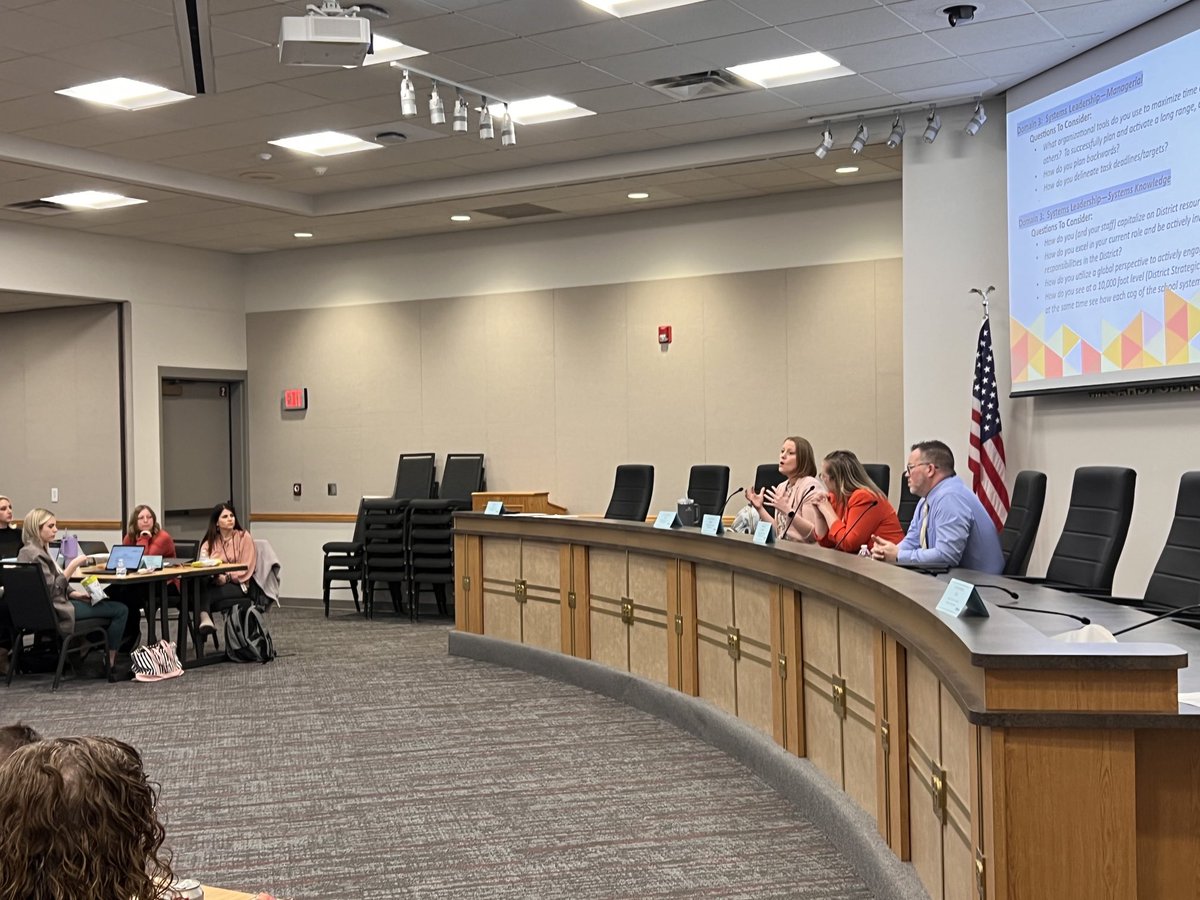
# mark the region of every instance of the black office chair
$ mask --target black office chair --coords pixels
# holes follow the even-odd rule
[[[25,637],[35,635],[52,642],[58,653],[58,660],[51,691],[57,691],[69,653],[90,651],[95,648],[101,649],[105,674],[112,680],[113,674],[110,670],[107,634],[108,619],[93,619],[77,620],[72,634],[64,637],[58,629],[58,620],[39,567],[35,564],[7,563],[0,567],[0,581],[15,633],[7,684],[11,685],[13,677],[19,666]]]
[[[888,495],[890,486],[890,466],[887,464],[867,463],[863,463],[864,468],[871,480],[880,490],[886,496]]]
[[[1003,576],[1024,576],[1040,524],[1043,510],[1047,481],[1047,476],[1042,472],[1027,470],[1018,473],[1014,483],[1009,511],[1000,537],[1005,563]]]
[[[1168,536],[1142,598],[1103,597],[1111,602],[1145,609],[1150,612],[1159,613],[1180,609],[1200,603],[1200,471],[1185,472],[1181,478],[1174,517]],[[1195,625],[1200,623],[1200,613],[1194,611],[1179,620]]]
[[[654,467],[650,465],[625,464],[617,467],[613,492],[604,518],[637,521],[645,521],[649,508],[653,491],[654,477]]]
[[[901,486],[900,499],[896,509],[901,528],[907,533],[920,498],[913,494],[910,489],[906,477],[901,477]]]
[[[785,481],[786,477],[780,471],[777,463],[757,465],[755,477],[754,486],[755,492],[761,492],[767,487],[775,486]],[[764,503],[764,509],[770,518],[775,516],[775,509],[770,505]]]
[[[183,561],[192,561],[197,558],[200,541],[188,539],[175,539],[173,542],[175,546],[176,554],[176,558]]]
[[[1110,595],[1116,568],[1126,539],[1132,513],[1137,472],[1129,468],[1095,466],[1076,468],[1066,521],[1044,577],[1023,580],[1096,595]]]
[[[356,612],[361,612],[358,590],[358,584],[363,580],[363,544],[366,518],[365,509],[365,500],[360,500],[353,536],[349,542],[328,542],[323,545],[323,568],[322,577],[323,597],[325,617],[329,617],[330,603],[330,591],[335,582],[345,582],[353,596]]]
[[[721,465],[694,465],[690,470],[686,496],[692,499],[699,508],[700,515],[722,515],[725,500],[729,490],[730,467]]]
[[[470,509],[472,501],[472,493],[486,490],[486,479],[483,453],[470,454],[447,454],[443,469],[442,478],[437,495],[438,499],[452,502],[456,509]]]
[[[448,594],[453,585],[454,569],[453,515],[459,501],[441,500],[414,500],[409,504],[406,527],[408,605],[410,618],[414,620],[418,617],[421,588],[427,586],[433,589],[439,614],[448,615]]]
[[[435,471],[435,453],[412,453],[399,455],[396,478],[392,498],[409,500],[416,499],[427,499],[435,496]]]
[[[374,616],[374,588],[381,583],[388,586],[395,612],[401,614],[408,575],[405,531],[408,500],[393,498],[372,498],[363,500],[365,511],[363,539],[363,553],[364,611],[367,618]]]

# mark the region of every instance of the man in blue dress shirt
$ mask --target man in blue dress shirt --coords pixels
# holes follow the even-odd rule
[[[939,441],[927,441],[912,445],[905,472],[911,492],[921,498],[905,538],[898,545],[873,536],[872,557],[881,560],[967,568],[991,574],[1000,574],[1005,566],[998,531],[977,497],[955,474],[953,454],[947,445]]]

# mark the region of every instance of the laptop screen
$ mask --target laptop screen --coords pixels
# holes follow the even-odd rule
[[[145,548],[137,545],[131,546],[122,546],[114,546],[107,557],[106,571],[115,572],[123,559],[127,572],[133,573],[139,568]]]

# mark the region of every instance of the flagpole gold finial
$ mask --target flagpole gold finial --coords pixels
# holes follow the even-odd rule
[[[977,288],[971,288],[969,292],[979,296],[982,305],[984,318],[987,318],[989,314],[989,295],[996,290],[994,285],[990,285],[984,290]]]

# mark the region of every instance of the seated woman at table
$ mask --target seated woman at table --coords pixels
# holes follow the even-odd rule
[[[226,608],[249,597],[256,563],[256,551],[251,534],[243,528],[231,503],[222,503],[213,508],[208,527],[199,550],[201,558],[218,559],[225,563],[244,565],[245,570],[218,574],[198,598],[199,628],[202,633],[215,633],[216,627],[211,617],[212,607]]]
[[[110,737],[65,737],[40,740],[15,750],[0,766],[0,882],[0,900],[42,900],[46,898],[137,898],[166,900],[173,877],[169,853],[161,852],[166,833],[155,812],[157,791],[147,780],[139,752],[128,744]]]
[[[85,590],[70,587],[70,580],[81,567],[94,561],[82,554],[67,563],[64,570],[50,553],[49,545],[56,537],[58,529],[54,514],[42,508],[35,508],[24,517],[22,533],[24,544],[16,558],[21,562],[38,564],[56,615],[60,634],[66,636],[73,633],[76,621],[90,619],[108,620],[107,630],[110,668],[114,665],[128,616],[125,604],[109,599],[92,604]]]
[[[762,521],[770,518],[764,507],[769,505],[775,508],[774,524],[779,539],[811,543],[822,537],[826,530],[826,523],[817,511],[816,502],[825,492],[816,475],[815,457],[811,444],[803,437],[789,436],[782,443],[779,458],[779,472],[786,477],[784,483],[767,487],[761,492],[755,491],[753,486],[745,487],[745,495]]]
[[[870,547],[872,534],[896,543],[905,536],[895,511],[885,494],[875,485],[854,453],[846,449],[830,452],[823,460],[820,477],[827,491],[817,502],[817,508],[827,526],[827,533],[819,540],[823,546],[857,554],[864,545]]]
[[[145,555],[173,558],[177,555],[174,541],[168,532],[160,527],[154,510],[147,505],[136,505],[130,515],[122,542],[126,546],[140,545],[145,548]],[[121,648],[123,652],[130,652],[140,639],[140,613],[146,606],[152,587],[144,584],[136,585],[121,585],[119,590],[109,590],[109,594],[130,608]],[[179,588],[179,579],[171,579],[168,587],[177,595]]]

